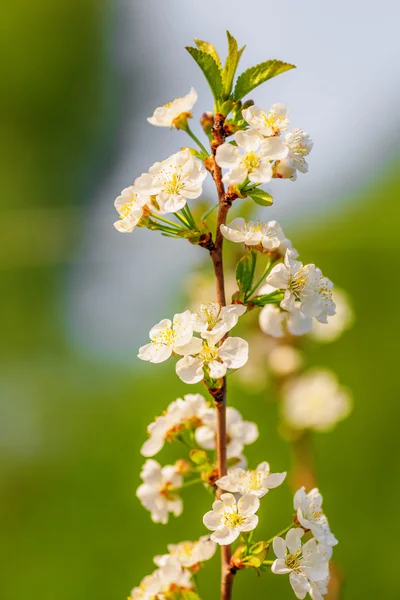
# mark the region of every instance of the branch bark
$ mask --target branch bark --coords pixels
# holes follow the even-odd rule
[[[217,189],[219,204],[215,241],[210,253],[213,263],[216,280],[216,292],[217,302],[222,306],[226,305],[223,258],[223,238],[220,228],[225,222],[233,200],[232,194],[226,193],[222,179],[222,171],[215,161],[215,156],[217,149],[225,140],[224,123],[226,118],[220,114],[216,114],[213,129],[213,138],[211,145],[214,159],[211,164],[210,169]],[[214,399],[214,403],[217,413],[217,439],[216,443],[218,460],[217,465],[219,478],[227,474],[227,460],[226,411],[226,397],[227,389],[225,376],[221,387],[210,391]],[[221,600],[231,600],[234,575],[230,568],[231,554],[231,546],[221,546]],[[217,493],[219,497],[221,491],[219,489]]]

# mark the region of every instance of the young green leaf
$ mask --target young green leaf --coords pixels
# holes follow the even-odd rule
[[[270,206],[273,204],[273,200],[272,196],[268,193],[260,189],[255,189],[248,193],[249,197],[253,199],[253,201],[262,206]]]
[[[201,40],[197,38],[193,38],[199,50],[208,54],[212,56],[220,70],[222,70],[222,66],[220,58],[216,49],[214,45],[208,42]]]
[[[248,69],[239,76],[237,80],[233,96],[235,100],[240,100],[255,88],[269,79],[296,67],[294,65],[273,59],[266,61]]]
[[[240,291],[245,294],[251,289],[254,273],[255,267],[256,253],[250,253],[252,254],[247,254],[240,259],[237,265],[236,270],[236,278],[238,285]]]
[[[233,81],[239,61],[244,50],[246,46],[243,46],[239,51],[237,40],[227,30],[228,46],[228,54],[222,74],[223,88],[222,92],[224,100],[228,98],[232,90]]]
[[[211,55],[194,47],[186,47],[186,48],[201,69],[209,84],[215,100],[217,102],[220,97],[222,88],[222,73],[217,63]]]

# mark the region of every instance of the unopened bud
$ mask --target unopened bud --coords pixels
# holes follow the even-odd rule
[[[212,129],[214,125],[214,117],[213,113],[209,112],[205,112],[200,119],[200,123],[208,137],[212,134]]]
[[[183,459],[180,459],[175,462],[175,468],[178,474],[182,475],[184,477],[190,473],[191,469],[191,464],[187,461]]]

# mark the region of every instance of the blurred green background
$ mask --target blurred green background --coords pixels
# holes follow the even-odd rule
[[[154,525],[135,497],[142,460],[139,453],[147,424],[173,400],[188,390],[174,375],[173,366],[138,365],[133,347],[131,366],[77,351],[66,330],[65,286],[80,253],[87,202],[97,184],[95,180],[114,160],[119,111],[124,102],[123,83],[111,62],[107,44],[114,17],[111,5],[101,0],[57,2],[38,0],[34,3],[3,3],[0,9],[0,56],[2,93],[0,163],[2,189],[0,263],[1,274],[0,479],[0,599],[51,600],[124,599],[135,584],[152,569],[152,555],[163,553],[167,543],[205,534],[200,516],[209,509],[210,497],[192,489],[184,490],[185,513],[165,526]],[[331,525],[340,542],[334,554],[346,571],[345,599],[398,597],[396,532],[400,483],[398,468],[398,327],[398,230],[400,179],[397,156],[393,161],[341,201],[340,210],[328,209],[313,220],[308,214],[301,225],[289,222],[285,230],[301,253],[304,262],[314,262],[352,296],[357,317],[356,326],[336,343],[315,348],[310,362],[331,367],[354,392],[355,407],[351,417],[330,434],[315,436],[319,481]],[[290,462],[288,448],[276,433],[276,407],[261,396],[246,397],[231,378],[229,401],[260,426],[260,439],[246,452],[251,462],[268,459],[276,471],[285,470]],[[294,598],[287,579],[265,574],[261,580],[247,571],[237,576],[235,596]],[[286,525],[292,509],[289,490],[285,486],[266,497],[259,530],[267,538]],[[201,597],[208,600],[217,599],[218,557],[199,576]],[[173,447],[159,455],[164,464],[178,456]],[[152,323],[165,315],[153,314]]]

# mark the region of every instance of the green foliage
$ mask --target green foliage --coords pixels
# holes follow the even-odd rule
[[[242,297],[251,289],[254,273],[255,268],[256,254],[252,252],[251,254],[247,254],[242,257],[237,264],[236,271],[236,278],[240,292]]]
[[[230,96],[232,89],[233,81],[239,61],[244,50],[246,46],[243,46],[239,51],[237,40],[227,30],[228,44],[228,54],[223,71],[222,75],[223,85],[223,98],[226,99]]]
[[[264,206],[271,206],[273,203],[273,199],[271,195],[269,193],[257,188],[248,193],[248,197],[250,197],[253,201],[259,205]]]
[[[294,65],[274,59],[266,61],[248,69],[240,75],[237,80],[233,96],[235,100],[240,100],[254,89],[269,79],[296,67]]]
[[[216,103],[217,103],[221,96],[222,86],[222,75],[221,70],[217,63],[211,54],[206,53],[206,52],[193,47],[187,46],[186,49],[194,59],[202,71],[209,84]]]
[[[284,298],[284,293],[280,291],[275,291],[270,294],[266,294],[250,298],[249,302],[257,306],[262,307],[268,304],[277,304]]]
[[[216,49],[214,45],[208,42],[195,38],[194,40],[199,50],[208,54],[213,58],[220,70],[222,70],[222,66],[220,58]]]
[[[207,454],[204,450],[192,449],[190,452],[190,458],[192,461],[196,466],[200,466],[205,464],[208,463],[208,458]]]

